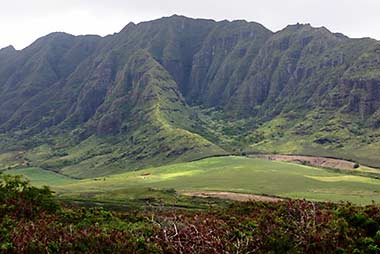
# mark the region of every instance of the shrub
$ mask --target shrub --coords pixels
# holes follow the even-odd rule
[[[15,216],[19,218],[25,217],[32,218],[43,212],[52,213],[56,212],[59,208],[59,207],[53,196],[53,192],[47,187],[38,188],[30,185],[28,181],[21,176],[15,176],[0,174],[0,204],[4,204],[0,208],[0,216],[8,215]]]
[[[226,207],[213,207],[209,210],[158,209],[153,211],[128,209],[122,212],[113,212],[100,208],[80,208],[67,206],[61,209],[55,201],[49,188],[32,188],[27,181],[20,177],[0,175],[0,253],[187,253],[191,254],[244,253],[380,253],[380,206],[357,207],[350,204],[315,203],[299,200],[293,200],[275,203],[252,202],[231,204]],[[174,191],[168,188],[169,193]]]

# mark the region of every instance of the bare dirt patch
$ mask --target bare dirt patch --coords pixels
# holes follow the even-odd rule
[[[253,157],[265,159],[270,160],[283,161],[301,164],[314,166],[326,168],[340,169],[347,170],[353,170],[355,169],[355,165],[356,163],[349,161],[337,159],[322,157],[307,156],[289,155],[288,155],[263,154],[265,155],[255,155],[251,157]]]
[[[229,192],[206,192],[197,191],[193,192],[188,192],[182,193],[183,195],[190,196],[206,198],[208,197],[224,199],[244,202],[251,201],[272,202],[279,202],[285,200],[281,198],[279,198],[266,196],[250,194],[246,194]]]

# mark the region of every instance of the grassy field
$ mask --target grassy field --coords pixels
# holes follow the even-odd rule
[[[221,157],[206,159],[194,162],[177,164],[110,176],[102,178],[83,180],[53,187],[60,196],[73,197],[89,197],[99,200],[108,200],[121,201],[133,198],[149,197],[155,190],[165,190],[174,189],[178,192],[193,191],[223,191],[269,195],[290,198],[315,200],[320,201],[350,201],[357,204],[368,204],[373,202],[380,203],[380,180],[363,176],[347,175],[330,170],[282,162],[240,157]]]
[[[88,198],[101,201],[111,201],[120,202],[131,199],[154,198],[163,198],[165,193],[173,193],[173,188],[178,193],[192,191],[223,191],[275,196],[287,198],[306,199],[318,201],[348,201],[358,204],[380,203],[380,180],[368,177],[342,173],[331,170],[283,162],[232,156],[211,158],[193,162],[176,164],[104,177],[84,180],[74,180],[58,174],[36,168],[16,169],[7,172],[13,174],[22,174],[29,178],[34,185],[51,185],[59,197]]]
[[[45,170],[38,168],[23,168],[19,169],[15,169],[4,171],[5,174],[16,175],[22,175],[26,177],[33,185],[38,186],[48,185],[54,188],[54,186],[68,184],[76,182],[77,181],[73,179],[56,173],[51,171]]]

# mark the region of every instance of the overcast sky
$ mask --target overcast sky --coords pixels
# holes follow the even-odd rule
[[[76,35],[83,34],[94,34],[105,35],[120,31],[130,21],[137,22],[150,20],[175,14],[179,14],[192,17],[222,20],[244,19],[258,22],[274,31],[280,30],[288,24],[301,23],[310,23],[314,26],[324,26],[335,32],[341,32],[351,37],[369,37],[380,39],[380,0],[189,0],[71,0],[0,0],[0,48],[13,44],[18,49],[22,49],[40,37],[54,31],[62,31]]]

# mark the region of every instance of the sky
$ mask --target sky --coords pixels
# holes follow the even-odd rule
[[[363,37],[372,37],[380,40],[380,17],[379,13],[380,7],[380,0],[189,0],[71,0],[0,0],[0,49],[11,44],[17,49],[21,49],[29,45],[38,38],[52,32],[67,32],[75,35],[86,34],[97,34],[102,36],[120,31],[130,21],[137,23],[175,14],[198,18],[206,18],[218,20],[229,20],[242,19],[259,22],[273,31],[277,31],[289,24],[302,23],[309,23],[316,27],[324,26],[334,32],[340,32],[354,38]]]

